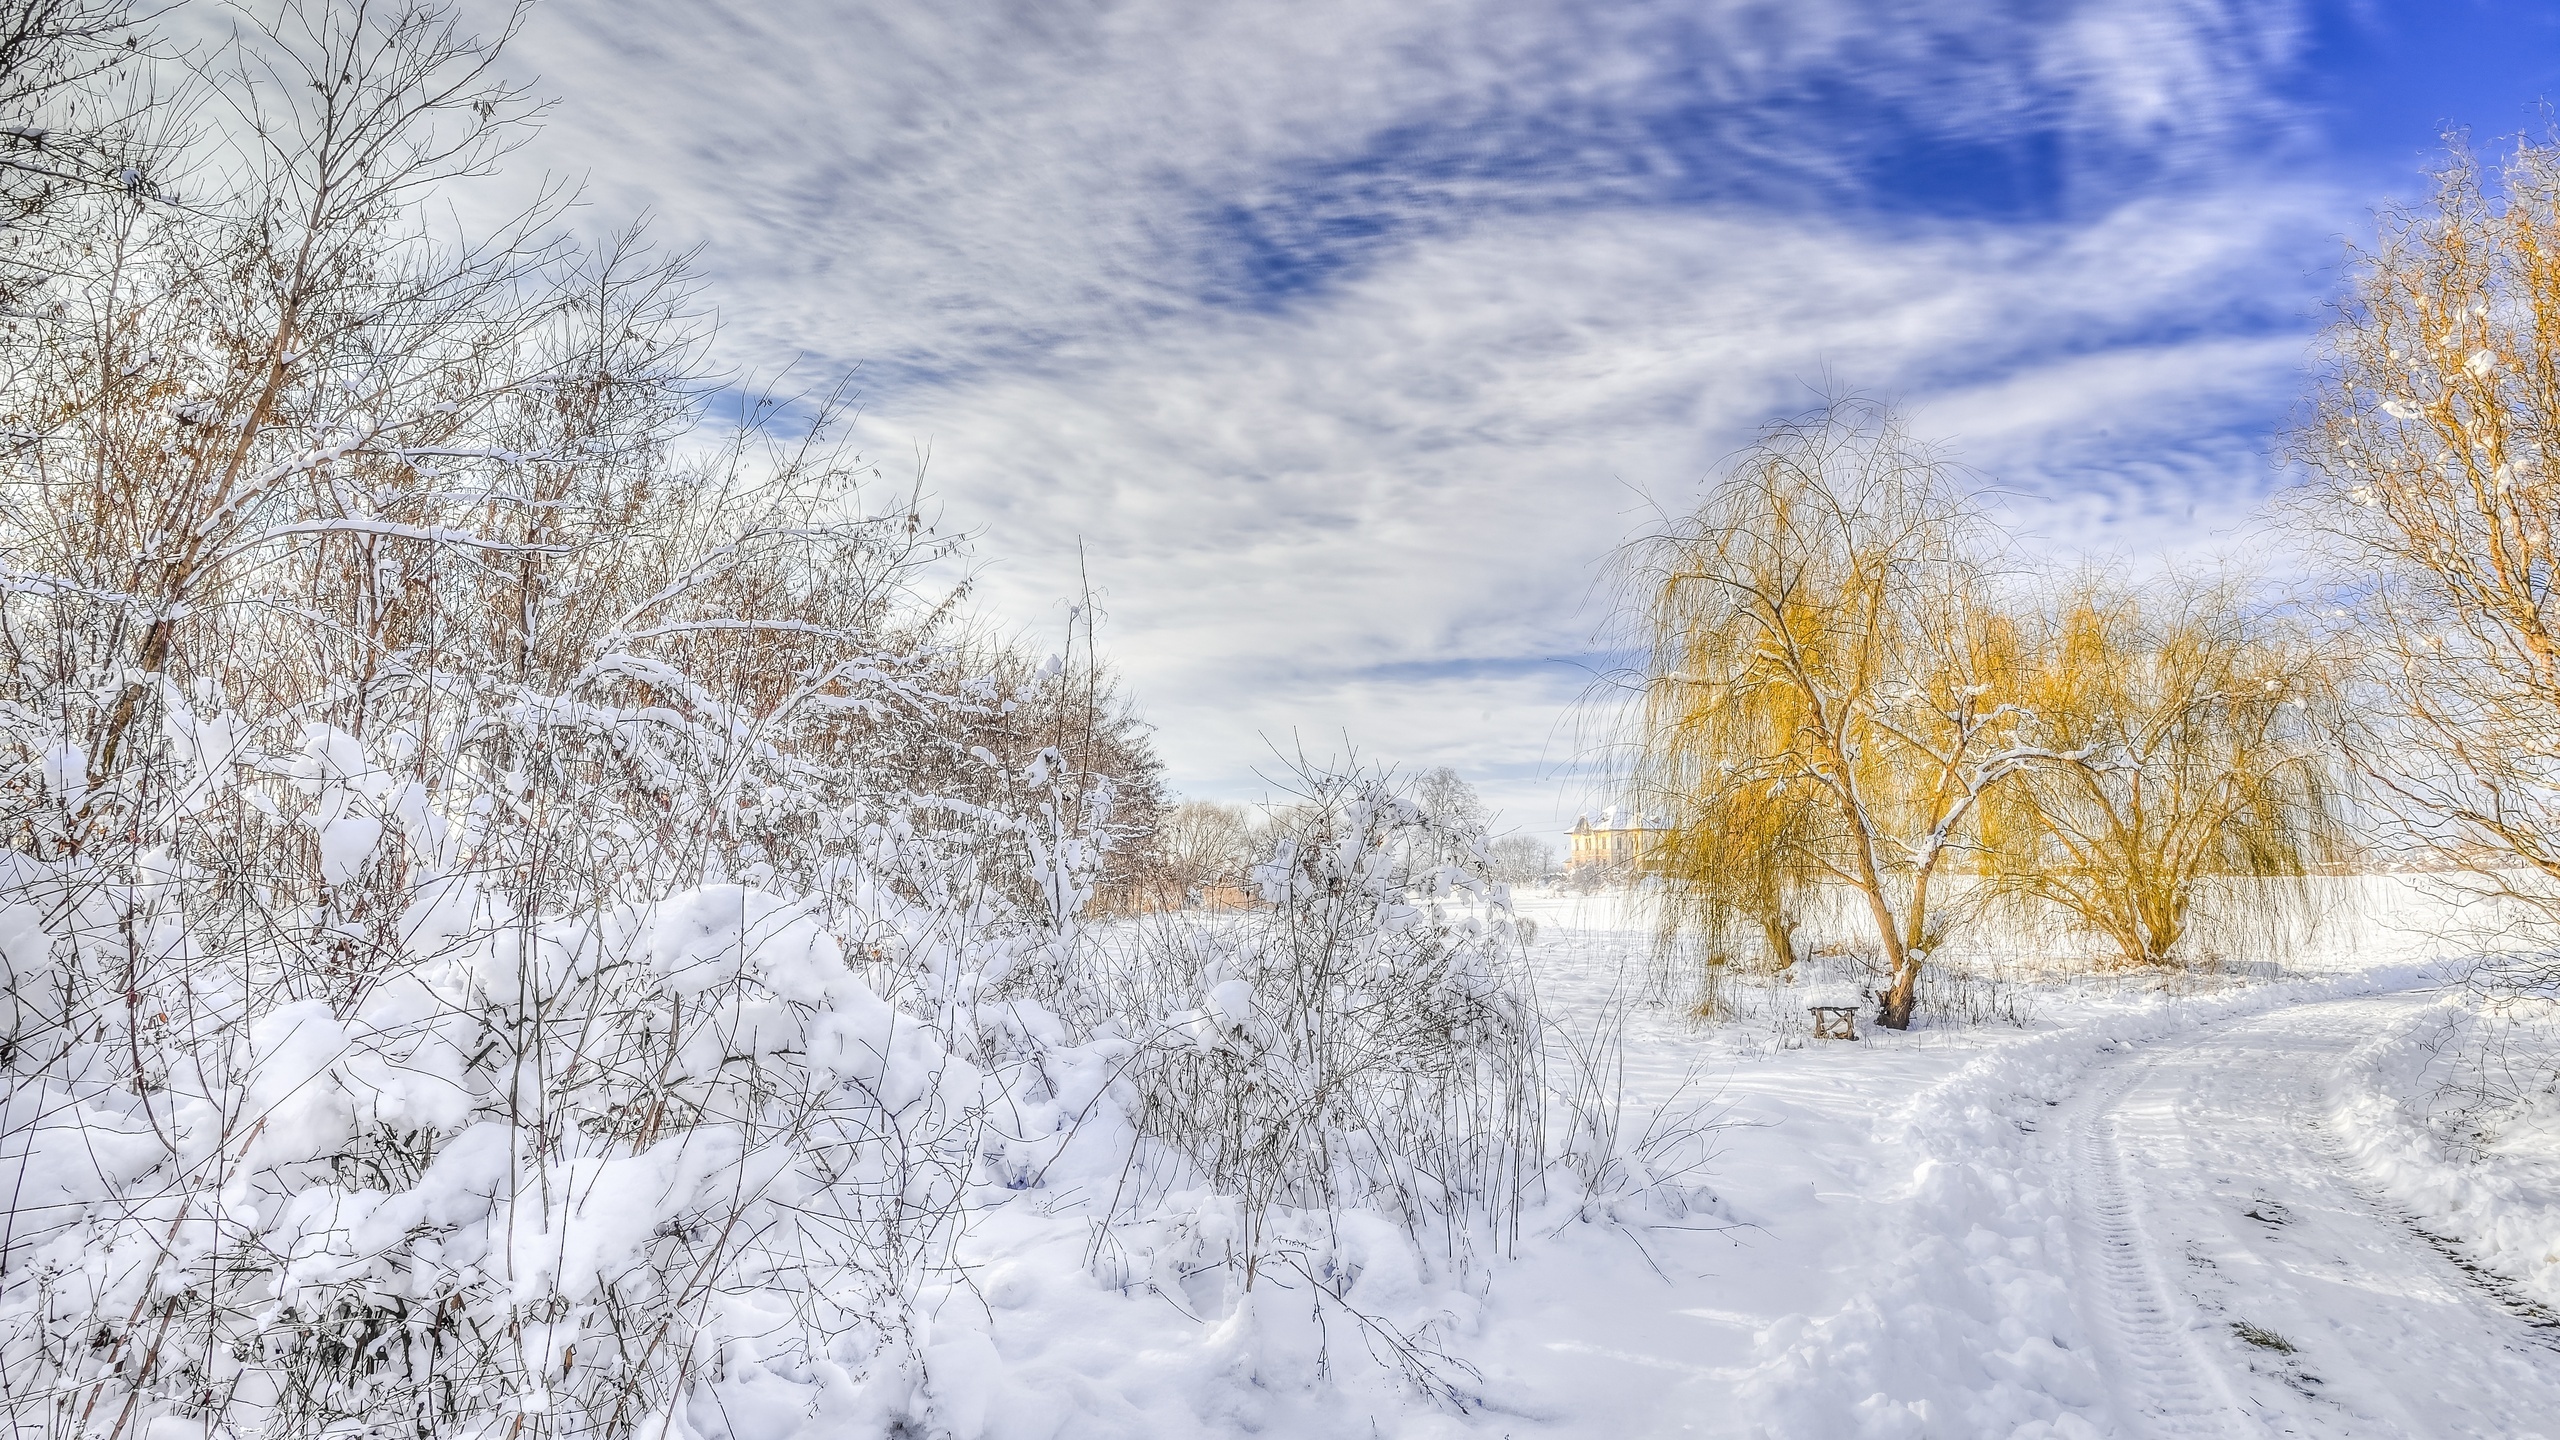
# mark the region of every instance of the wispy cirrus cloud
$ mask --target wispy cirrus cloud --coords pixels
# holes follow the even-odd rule
[[[867,441],[891,457],[929,441],[951,516],[986,529],[993,602],[1030,620],[1071,589],[1079,540],[1107,594],[1112,640],[1186,788],[1242,793],[1269,737],[1461,767],[1530,822],[1580,798],[1541,776],[1573,751],[1554,724],[1597,644],[1599,567],[1654,505],[1673,505],[1760,421],[1840,386],[1896,397],[2014,490],[2017,522],[2053,548],[2187,543],[2238,522],[2268,483],[2263,436],[2291,392],[2330,237],[2350,211],[2338,181],[2301,164],[2312,122],[2278,82],[2317,36],[2306,4],[1746,1],[1700,4],[1413,0],[1408,3],[929,5],[548,0],[515,52],[563,102],[525,164],[586,173],[598,217],[654,210],[664,239],[703,247],[735,360],[864,366]]]
[[[1757,215],[1717,219],[1634,211],[1534,217],[1412,250],[1281,314],[1224,314],[1068,374],[1038,373],[949,390],[873,423],[889,447],[939,436],[942,487],[984,517],[1021,600],[1063,572],[1070,538],[1083,538],[1108,585],[1124,656],[1192,773],[1236,785],[1262,734],[1354,735],[1413,759],[1524,778],[1552,748],[1539,711],[1568,701],[1586,677],[1568,663],[1543,676],[1492,668],[1508,658],[1588,655],[1605,608],[1586,603],[1605,559],[1656,502],[1671,506],[1765,415],[1802,408],[1826,385],[1863,384],[1914,405],[1922,421],[2022,492],[2014,510],[2056,546],[2107,545],[2112,531],[2170,540],[2179,513],[2160,514],[2145,491],[2171,466],[2191,491],[2261,484],[2220,437],[2290,389],[2299,337],[2214,337],[2133,345],[2202,289],[2254,291],[2272,282],[2259,257],[2299,207],[2262,193],[2247,212],[2202,201],[2118,215],[2110,225],[1985,235],[1973,225],[1885,233]]]
[[[519,53],[567,97],[539,159],[592,173],[601,210],[658,209],[670,234],[709,244],[738,322],[772,340],[830,356],[844,348],[933,375],[1060,355],[1212,305],[1286,299],[1364,263],[1497,216],[1599,206],[1907,200],[1914,170],[2005,151],[2058,153],[2062,181],[2119,152],[2217,132],[2245,118],[2255,99],[2226,52],[2273,46],[2239,9],[2195,4],[2136,26],[2099,3],[2057,20],[2028,3],[1560,5],[1485,0],[1222,6],[1158,3],[952,7],[794,2],[713,9],[673,0],[557,0],[538,11]]]

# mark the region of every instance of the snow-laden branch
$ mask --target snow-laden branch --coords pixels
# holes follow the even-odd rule
[[[293,522],[268,528],[239,541],[206,562],[215,567],[237,556],[275,542],[300,536],[345,535],[412,540],[500,554],[562,556],[575,553],[571,545],[501,540],[450,527],[418,525],[374,519],[341,518]]]

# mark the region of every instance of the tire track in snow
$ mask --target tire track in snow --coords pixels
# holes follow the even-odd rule
[[[2084,1315],[2096,1330],[2118,1417],[2140,1426],[2139,1433],[2167,1437],[2223,1437],[2255,1431],[2237,1427],[2238,1408],[2213,1366],[2194,1351],[2189,1326],[2173,1306],[2173,1293],[2157,1270],[2141,1221],[2139,1181],[2129,1173],[2121,1138],[2122,1106],[2147,1069],[2147,1056],[2116,1064],[2103,1082],[2075,1102],[2067,1121],[2068,1144],[2063,1179],[2073,1223],[2073,1250]]]
[[[2477,1263],[2458,1240],[2429,1231],[2416,1218],[2377,1199],[2376,1209],[2396,1215],[2410,1231],[2449,1261],[2476,1288],[2510,1312],[2533,1332],[2533,1338],[2545,1348],[2560,1353],[2560,1313],[2524,1294],[2512,1280]]]
[[[2300,1003],[2124,1050],[2089,1073],[2064,1110],[2066,1142],[2045,1151],[2069,1217],[2078,1308],[2093,1337],[2121,1432],[2135,1436],[2560,1436],[2560,1376],[2538,1330],[2410,1217],[2374,1197],[2320,1124],[2322,1098],[2350,1048],[2408,996]],[[2284,1342],[2282,1354],[2245,1348],[2225,1333],[2247,1319]]]

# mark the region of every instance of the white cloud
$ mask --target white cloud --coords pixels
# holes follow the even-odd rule
[[[2157,457],[2193,490],[2231,475],[2227,426],[2279,402],[2294,384],[2299,335],[2122,344],[2207,295],[2266,284],[2260,258],[2316,209],[2317,196],[2260,193],[2238,203],[2156,208],[2089,231],[2026,235],[1988,227],[1870,236],[1782,219],[1588,213],[1481,232],[1409,254],[1287,317],[1230,317],[1161,335],[1072,372],[946,390],[920,411],[872,421],[887,453],[930,431],[944,491],[987,520],[992,592],[1017,613],[1062,590],[1078,536],[1107,580],[1116,642],[1185,776],[1233,785],[1266,734],[1351,732],[1386,754],[1455,762],[1453,732],[1491,758],[1545,737],[1553,709],[1580,675],[1375,684],[1380,672],[1587,652],[1606,607],[1586,603],[1608,553],[1644,522],[1647,493],[1672,506],[1766,415],[1808,405],[1826,383],[1901,397],[1967,458],[2030,493],[2018,512],[2060,546],[2183,541],[2182,500],[2153,503],[2164,472],[2091,471],[2091,459],[2134,450]]]
[[[1298,211],[1378,230],[1379,247],[1475,208],[1647,199],[1701,167],[1706,181],[1800,182],[1839,168],[1858,124],[1843,96],[1897,107],[1949,134],[1998,135],[2033,120],[2124,139],[2124,128],[2215,132],[2245,105],[2229,55],[2250,29],[2213,5],[2189,4],[2138,25],[2103,0],[2048,20],[2022,0],[1556,5],[1490,0],[1317,0],[1296,4],[843,4],[820,0],[706,8],[696,0],[554,0],[536,9],[516,54],[564,98],[534,161],[591,174],[601,216],[656,209],[670,239],[705,245],[733,322],[753,346],[944,372],[1082,347],[1186,313],[1219,267],[1235,263],[1232,211],[1264,213],[1282,249],[1362,249],[1360,237],[1290,232]]]
[[[864,438],[884,458],[929,438],[950,516],[987,529],[988,595],[1021,620],[1052,620],[1083,538],[1112,620],[1108,633],[1186,786],[1233,794],[1293,731],[1320,752],[1346,730],[1370,753],[1506,777],[1486,787],[1520,819],[1548,819],[1556,789],[1519,778],[1578,744],[1557,717],[1588,677],[1539,658],[1584,654],[1603,615],[1587,598],[1651,495],[1672,505],[1760,420],[1839,384],[1899,398],[2025,495],[2014,511],[2059,546],[2182,540],[2263,483],[2247,433],[2290,392],[2309,290],[2303,258],[2340,225],[2335,196],[2200,162],[2238,129],[2279,119],[2256,77],[2294,42],[2291,7],[2082,5],[2058,16],[2020,0],[1555,5],[1473,0],[855,6],[800,0],[708,11],[691,0],[548,0],[515,53],[563,103],[524,165],[588,172],[600,222],[652,208],[668,240],[702,245],[736,360],[865,361],[877,378]],[[1933,140],[1994,141],[2039,127],[2090,176],[2150,164],[2155,198],[2109,201],[2074,181],[2059,217],[1926,223],[1836,201],[1872,177],[1878,124]]]

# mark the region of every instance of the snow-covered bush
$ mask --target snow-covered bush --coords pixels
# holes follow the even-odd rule
[[[685,271],[630,243],[592,252],[542,238],[555,210],[482,238],[440,239],[420,203],[495,162],[524,106],[442,8],[286,0],[197,83],[250,125],[173,142],[165,158],[219,158],[183,208],[149,185],[72,195],[4,266],[43,299],[1,336],[0,640],[0,1406],[46,1435],[746,1436],[968,1431],[999,1364],[981,1336],[934,1336],[935,1308],[968,1291],[964,1222],[1025,1192],[1093,1219],[1111,1263],[1217,1290],[1225,1340],[1269,1358],[1294,1345],[1256,1328],[1254,1295],[1308,1286],[1418,1386],[1452,1396],[1437,1340],[1554,1173],[1541,1025],[1479,836],[1361,776],[1316,777],[1236,912],[1115,919],[1100,946],[1086,911],[1137,908],[1114,862],[1144,841],[1154,768],[1091,651],[1041,663],[969,631],[952,539],[828,437],[834,401],[753,401],[735,424],[715,421]],[[1617,1185],[1577,1128],[1578,1198]]]
[[[1301,1220],[1362,1211],[1382,1216],[1457,1272],[1488,1246],[1505,1246],[1543,1163],[1541,1037],[1502,888],[1485,879],[1477,841],[1441,826],[1375,775],[1310,773],[1303,802],[1284,817],[1274,855],[1251,872],[1260,904],[1228,915],[1167,914],[1130,931],[1101,1000],[1138,1046],[1129,1066],[1136,1126],[1150,1147],[1132,1177],[1139,1214],[1155,1196],[1197,1187],[1234,1201],[1232,1233],[1218,1235],[1207,1258],[1237,1266],[1248,1289],[1277,1253],[1307,1244]],[[1463,866],[1438,859],[1454,852],[1480,857]]]
[[[686,1407],[768,1376],[854,1394],[864,1381],[911,1384],[903,1303],[939,1258],[1005,1081],[948,1056],[927,1025],[883,999],[849,968],[812,902],[725,884],[579,914],[526,915],[467,876],[424,886],[402,926],[404,947],[350,987],[309,944],[233,949],[190,934],[184,884],[150,897],[76,872],[22,864],[10,885],[20,944],[56,959],[50,986],[85,1021],[44,1049],[16,1048],[0,1164],[25,1198],[12,1209],[0,1341],[16,1407],[71,1434],[158,1409],[220,1421],[246,1433],[311,1434],[351,1420],[400,1433],[451,1434],[523,1417],[541,1433],[628,1433],[644,1421],[715,1431]]]
[[[1604,1221],[1635,1226],[1661,1222],[1692,1222],[1693,1212],[1714,1203],[1702,1184],[1723,1115],[1696,1066],[1656,1104],[1630,1108],[1627,1095],[1626,1032],[1631,998],[1619,987],[1580,1026],[1550,1022],[1547,1061],[1550,1156],[1544,1189],[1559,1223]]]
[[[776,1435],[823,1406],[834,1425],[929,1419],[911,1302],[944,1271],[966,1208],[1037,1173],[1103,1082],[1035,997],[1057,991],[1111,826],[1111,781],[1076,768],[1012,718],[1072,710],[1057,669],[971,674],[951,640],[957,596],[924,578],[950,551],[908,499],[866,504],[871,471],[824,439],[831,411],[712,424],[683,271],[630,248],[589,255],[515,229],[480,244],[431,241],[414,208],[436,183],[476,173],[505,146],[518,101],[441,10],[311,2],[245,38],[243,61],[296,82],[226,96],[261,123],[195,143],[228,155],[240,190],[175,206],[142,191],[91,197],[85,245],[50,255],[49,303],[10,336],[4,402],[33,432],[0,454],[0,1165],[0,1385],[12,1421],[58,1435],[138,1435],[162,1418],[251,1434]]]

